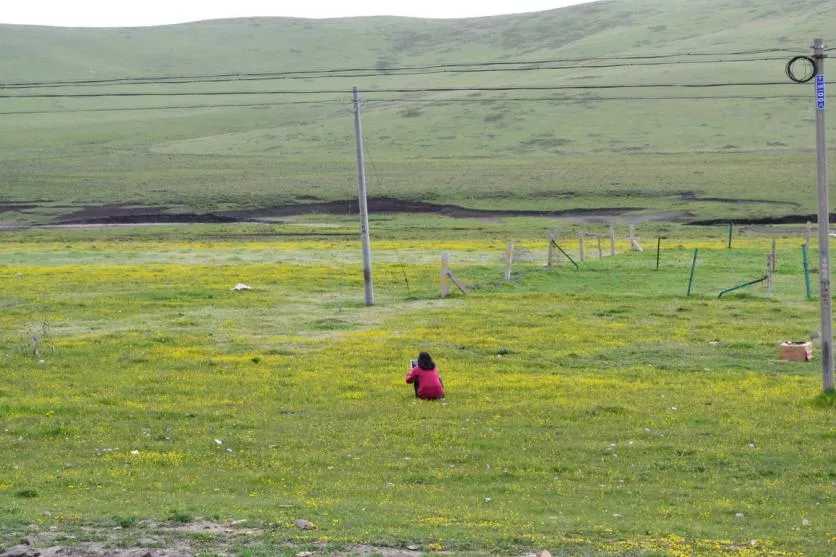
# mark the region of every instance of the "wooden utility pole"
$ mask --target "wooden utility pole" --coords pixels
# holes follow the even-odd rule
[[[364,281],[365,291],[365,303],[368,307],[374,304],[374,298],[372,280],[368,216],[364,159],[359,94],[359,89],[355,86],[353,90],[355,134],[359,185],[359,205],[361,220],[361,233]]]
[[[825,110],[826,106],[824,64],[825,57],[823,39],[814,39],[813,54],[816,94],[816,125],[818,200],[818,224],[820,293],[822,358],[823,392],[832,392],[836,389],[834,385],[833,362],[832,304],[831,295],[831,271],[829,257],[829,204],[827,170],[827,152]]]

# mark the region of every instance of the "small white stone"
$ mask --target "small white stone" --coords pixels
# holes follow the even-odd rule
[[[744,513],[738,512],[735,516],[736,518],[741,519],[745,518],[745,517]]]

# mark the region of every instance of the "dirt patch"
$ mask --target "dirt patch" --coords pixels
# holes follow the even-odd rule
[[[370,214],[432,214],[455,218],[496,219],[507,217],[548,217],[578,221],[583,223],[608,222],[617,216],[629,222],[678,222],[696,226],[709,226],[724,225],[730,222],[743,225],[803,224],[817,219],[815,215],[796,214],[757,218],[728,218],[693,220],[695,214],[685,211],[673,211],[650,214],[642,212],[645,208],[633,206],[619,207],[580,208],[561,210],[536,210],[478,209],[449,204],[438,204],[385,197],[374,197],[367,200]],[[303,215],[357,216],[360,210],[356,199],[341,201],[320,201],[279,205],[248,210],[203,213],[175,212],[168,206],[145,206],[138,204],[108,204],[82,207],[57,218],[49,225],[78,226],[140,225],[205,223],[214,224],[256,222],[270,222],[270,219]],[[753,199],[714,198],[700,197],[693,192],[683,192],[679,194],[680,200],[741,204],[798,205],[794,202]],[[12,203],[0,205],[0,211],[22,211],[37,208],[38,204],[34,203]],[[0,229],[27,227],[25,225],[0,226]]]
[[[725,225],[732,223],[742,225],[772,225],[795,224],[805,224],[809,222],[817,223],[817,215],[786,215],[779,217],[744,218],[710,219],[693,221],[685,224],[696,226],[708,226]],[[836,222],[836,214],[830,214],[830,223]]]
[[[461,218],[504,217],[523,216],[548,216],[561,217],[584,216],[618,216],[642,210],[642,208],[635,207],[578,209],[555,211],[527,210],[498,210],[476,209],[447,204],[436,204],[385,197],[368,198],[368,209],[370,213],[429,213]],[[299,205],[283,205],[254,211],[237,213],[226,213],[226,215],[250,218],[279,217],[306,214],[357,215],[359,211],[358,203],[354,200],[344,201],[310,203]]]
[[[0,214],[7,212],[21,212],[38,207],[36,204],[18,203],[7,203],[5,204],[0,204]]]
[[[679,194],[680,201],[699,202],[708,202],[739,205],[764,204],[771,205],[784,205],[800,207],[800,203],[789,201],[758,199],[726,198],[718,197],[701,197],[695,192],[687,191]]]
[[[223,555],[237,554],[248,548],[267,554],[293,554],[306,557],[332,556],[337,557],[416,557],[424,555],[448,555],[447,551],[435,551],[417,545],[404,547],[389,547],[364,544],[344,544],[311,542],[306,544],[275,541],[282,528],[249,527],[245,521],[216,522],[199,520],[188,524],[159,524],[143,521],[131,527],[82,527],[71,532],[58,531],[54,526],[47,531],[36,531],[28,533],[13,533],[0,540],[0,556],[7,557],[188,557],[200,554]],[[519,557],[534,557],[539,553],[528,553]]]
[[[357,200],[345,201],[319,202],[279,205],[271,207],[239,211],[224,211],[209,213],[195,213],[173,212],[166,206],[144,206],[125,204],[115,204],[85,207],[58,218],[53,224],[64,225],[159,224],[164,223],[220,223],[257,222],[264,219],[313,214],[352,216],[360,214]],[[535,210],[499,210],[477,209],[447,204],[435,204],[417,201],[402,200],[388,197],[375,197],[368,200],[368,211],[373,214],[400,213],[433,214],[459,218],[495,218],[525,216],[581,219],[585,221],[592,221],[622,216],[641,211],[641,207],[623,207],[583,208],[553,211]],[[693,216],[687,213],[666,213],[660,220],[677,220]],[[657,220],[643,215],[640,220]]]
[[[198,223],[229,223],[236,222],[236,218],[215,214],[179,213],[168,212],[170,208],[163,206],[143,206],[113,204],[109,205],[88,206],[58,218],[57,224],[68,225],[123,224]]]

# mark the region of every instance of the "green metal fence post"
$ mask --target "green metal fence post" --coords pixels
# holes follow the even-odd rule
[[[811,288],[809,267],[808,260],[808,249],[807,245],[802,245],[803,268],[804,272],[805,282],[805,291],[807,300],[812,300]]]
[[[692,263],[688,285],[687,296],[690,296],[692,287],[696,264],[698,252],[698,248],[695,248]]]

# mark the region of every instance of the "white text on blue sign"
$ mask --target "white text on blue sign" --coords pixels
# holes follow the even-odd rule
[[[825,80],[824,75],[820,74],[816,76],[816,92],[817,110],[825,110]]]

